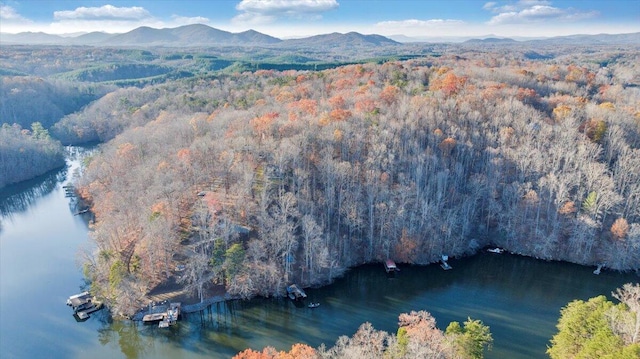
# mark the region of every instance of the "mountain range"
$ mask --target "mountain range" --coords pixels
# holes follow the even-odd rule
[[[51,45],[80,45],[103,46],[159,46],[174,47],[197,46],[261,46],[280,45],[285,47],[314,46],[325,46],[333,44],[340,44],[340,46],[372,46],[395,45],[400,43],[379,35],[365,35],[353,32],[342,34],[336,33],[313,36],[308,38],[283,40],[252,30],[236,33],[226,31],[200,24],[195,24],[172,28],[157,29],[143,26],[122,34],[110,34],[99,32],[94,32],[72,37],[68,37],[43,33],[24,32],[16,34],[0,33],[0,43],[6,44]]]
[[[143,26],[122,34],[111,34],[99,32],[93,32],[77,36],[67,36],[55,35],[39,32],[25,32],[16,34],[0,33],[0,43],[7,45],[11,44],[40,45],[78,45],[101,46],[154,46],[177,47],[200,46],[244,46],[303,47],[341,48],[348,47],[377,47],[398,45],[404,42],[462,42],[482,44],[507,44],[524,42],[528,43],[567,44],[640,44],[640,33],[617,34],[581,35],[564,36],[539,39],[522,39],[500,38],[493,36],[458,38],[413,38],[401,35],[389,37],[378,35],[364,35],[356,32],[323,34],[304,38],[283,40],[252,30],[236,33],[229,32],[201,24],[194,24],[173,28],[157,29]]]

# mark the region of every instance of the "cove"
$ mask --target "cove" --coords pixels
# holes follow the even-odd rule
[[[597,277],[591,268],[560,262],[548,262],[506,254],[482,253],[469,258],[450,260],[453,270],[445,272],[437,265],[423,267],[398,264],[401,270],[395,277],[388,277],[381,264],[371,264],[352,269],[331,285],[316,289],[307,289],[308,301],[321,302],[320,308],[311,309],[295,304],[287,299],[259,299],[221,303],[202,312],[187,315],[174,327],[167,329],[126,321],[110,321],[106,311],[95,312],[86,322],[76,322],[65,302],[67,297],[83,289],[84,283],[79,258],[88,247],[88,217],[76,216],[73,201],[66,197],[62,186],[69,182],[78,167],[77,153],[70,150],[67,168],[27,182],[0,190],[0,344],[0,357],[5,358],[79,358],[89,356],[93,358],[228,358],[248,347],[258,349],[268,345],[287,350],[298,341],[317,347],[322,343],[332,347],[340,335],[352,335],[363,322],[371,322],[375,328],[396,333],[398,314],[415,310],[427,310],[434,316],[443,330],[450,321],[464,321],[468,317],[481,320],[490,327],[494,338],[494,349],[486,354],[487,358],[546,358],[545,350],[552,335],[562,307],[572,300],[607,294],[626,283],[640,280],[636,274],[604,271]]]

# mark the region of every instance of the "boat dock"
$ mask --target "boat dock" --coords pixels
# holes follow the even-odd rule
[[[307,296],[305,292],[295,284],[293,284],[287,287],[287,295],[290,299],[295,300],[301,299],[302,298],[306,298]]]
[[[598,264],[597,268],[593,271],[593,274],[598,275],[600,274],[605,265],[603,264]]]
[[[85,292],[70,296],[67,300],[66,304],[72,307],[74,314],[78,319],[83,320],[88,319],[90,314],[101,309],[103,305],[102,302],[96,300],[89,292],[85,291]]]
[[[504,249],[497,247],[495,248],[491,248],[487,249],[487,252],[498,254],[502,254],[504,251]]]
[[[75,188],[73,185],[69,185],[63,185],[62,188],[64,189],[65,193],[65,197],[70,198],[76,197],[76,193]]]
[[[387,273],[398,271],[399,271],[394,261],[389,259],[388,259],[384,262],[384,266]]]
[[[142,319],[143,323],[148,323],[159,322],[158,327],[165,328],[175,324],[179,318],[181,314],[181,303],[177,302],[176,303],[152,305],[150,305],[149,313],[145,315]]]
[[[440,265],[443,270],[449,270],[453,268],[448,264],[448,255],[442,255],[440,261]]]
[[[79,318],[77,319],[83,320],[89,318],[89,314],[90,314],[101,309],[102,309],[103,304],[100,302],[94,302],[94,305],[86,309],[75,312],[75,315]]]

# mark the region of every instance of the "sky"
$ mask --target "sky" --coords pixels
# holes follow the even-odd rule
[[[623,33],[640,32],[640,0],[398,0],[179,0],[0,0],[0,32],[13,33],[30,31],[57,34],[74,34],[98,31],[113,33],[123,33],[141,26],[168,28],[197,23],[232,32],[239,32],[251,29],[280,38],[302,37],[328,33],[356,31],[365,34],[378,34],[386,36],[403,35],[417,38],[450,36],[457,37],[490,35],[508,37],[544,37],[576,34]]]

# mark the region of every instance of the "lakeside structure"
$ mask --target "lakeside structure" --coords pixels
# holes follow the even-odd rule
[[[384,262],[384,266],[387,273],[396,272],[394,271],[399,271],[394,261],[390,259],[388,259]]]
[[[294,300],[303,299],[307,297],[306,293],[300,288],[295,284],[291,284],[291,285],[287,287],[287,296],[292,300]]]
[[[449,265],[448,261],[449,259],[448,255],[442,255],[440,261],[440,265],[443,270],[450,270],[453,268]]]
[[[142,317],[142,321],[145,323],[151,323],[158,322],[158,326],[162,328],[166,328],[173,325],[177,322],[181,315],[181,302],[174,302],[170,303],[164,302],[158,304],[150,303],[149,308],[149,312]]]
[[[85,320],[89,318],[89,314],[101,309],[103,306],[102,302],[95,300],[97,299],[87,291],[71,296],[67,299],[66,304],[72,307],[75,316],[80,320]]]

